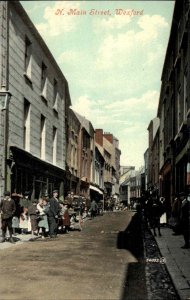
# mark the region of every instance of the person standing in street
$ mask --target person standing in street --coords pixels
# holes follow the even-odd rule
[[[20,199],[20,206],[24,211],[24,209],[28,209],[28,208],[32,203],[30,199],[30,193],[31,192],[27,191],[25,192],[24,192],[23,196],[25,196]]]
[[[90,211],[91,213],[91,218],[94,218],[96,215],[98,207],[96,201],[93,199],[91,203]]]
[[[53,192],[53,196],[49,201],[48,221],[49,225],[49,230],[50,238],[53,238],[57,236],[58,222],[59,214],[61,209],[60,208],[58,196],[58,190],[54,190]]]
[[[6,191],[4,194],[5,197],[4,198],[0,204],[0,208],[2,224],[2,238],[1,242],[5,242],[6,238],[6,232],[8,227],[10,238],[10,242],[14,244],[14,240],[12,236],[13,234],[12,224],[12,220],[16,210],[15,202],[14,201],[11,197],[11,195],[9,191]]]
[[[28,208],[28,215],[30,216],[31,228],[32,236],[36,235],[37,237],[38,233],[38,221],[37,223],[38,213],[39,213],[37,207],[37,201],[38,200],[34,199],[33,198],[32,203]]]
[[[190,247],[190,240],[189,242],[190,236],[190,202],[188,198],[185,194],[186,193],[182,193],[181,192],[180,197],[182,201],[181,208],[180,221],[181,229],[184,239],[185,243],[184,246],[180,247],[183,249],[189,249]]]

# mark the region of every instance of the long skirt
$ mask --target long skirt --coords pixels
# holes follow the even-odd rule
[[[47,215],[39,216],[42,218],[38,223],[38,227],[41,228],[45,228],[46,231],[49,231],[49,227],[48,222]]]

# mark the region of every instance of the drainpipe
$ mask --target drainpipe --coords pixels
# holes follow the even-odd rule
[[[3,152],[4,158],[4,170],[3,174],[4,180],[4,192],[7,188],[7,163],[8,145],[7,147],[8,141],[8,133],[9,127],[8,129],[9,119],[9,104],[11,96],[11,94],[9,91],[9,3],[8,1],[4,3],[6,12],[5,29],[5,49],[1,48],[1,59],[6,58],[5,61],[4,65],[2,65],[1,79],[0,100],[0,104],[1,114],[3,118],[4,130],[3,135],[4,133],[3,147],[4,145],[4,154]],[[3,31],[3,24],[1,24],[2,28]],[[2,8],[3,10],[3,5]]]

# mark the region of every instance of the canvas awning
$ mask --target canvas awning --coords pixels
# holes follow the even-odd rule
[[[103,194],[103,192],[98,188],[94,186],[90,185],[89,188],[99,193],[99,194]]]

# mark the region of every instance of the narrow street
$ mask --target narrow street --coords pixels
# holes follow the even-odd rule
[[[9,248],[0,250],[0,282],[1,300],[10,299],[96,299],[112,299],[116,300],[135,299],[179,299],[164,264],[147,263],[145,258],[160,258],[159,253],[154,239],[150,232],[145,231],[141,236],[139,220],[134,212],[128,211],[121,212],[107,212],[103,216],[99,216],[92,220],[88,220],[84,223],[82,231],[72,231],[68,234],[59,235],[57,239],[38,239],[32,242],[25,242],[21,244],[16,244]]]
[[[144,268],[143,264],[138,263],[137,258],[131,253],[125,249],[117,249],[122,247],[122,243],[118,243],[119,232],[124,232],[130,222],[133,212],[118,212],[114,213],[105,213],[104,216],[97,217],[93,220],[89,220],[85,222],[82,232],[74,231],[67,234],[61,235],[56,239],[37,240],[33,242],[28,242],[21,245],[16,245],[8,249],[1,250],[0,255],[0,286],[1,294],[0,299],[105,299],[128,299],[127,294],[131,294],[133,299],[142,299],[146,299],[146,293],[144,272]],[[129,281],[126,285],[127,277]],[[139,296],[139,288],[141,292]],[[130,274],[131,278],[128,278]]]

